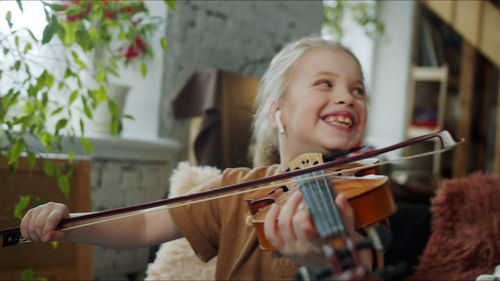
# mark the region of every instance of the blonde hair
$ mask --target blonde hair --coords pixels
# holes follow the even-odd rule
[[[273,101],[277,102],[283,97],[290,82],[294,67],[299,59],[307,52],[313,49],[322,48],[344,51],[353,57],[361,68],[359,61],[351,51],[336,42],[325,40],[318,36],[306,37],[288,44],[277,54],[273,58],[268,69],[261,79],[254,106],[256,110],[253,122],[253,163],[254,167],[271,165],[279,162],[279,149],[278,134],[272,126],[268,116],[268,112]]]

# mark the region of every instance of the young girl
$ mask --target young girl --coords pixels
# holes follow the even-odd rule
[[[63,204],[49,203],[35,208],[27,212],[21,223],[22,237],[35,241],[55,241],[65,239],[107,247],[125,248],[146,247],[185,236],[199,257],[206,261],[218,255],[216,279],[255,280],[265,279],[270,280],[293,279],[296,269],[301,265],[316,267],[328,264],[321,250],[321,243],[308,211],[302,203],[301,192],[296,192],[281,208],[275,205],[268,212],[264,226],[266,237],[278,251],[264,251],[260,249],[254,227],[247,225],[245,220],[249,213],[244,194],[171,209],[67,231],[54,230],[61,219],[70,216],[68,208]],[[199,191],[285,172],[289,162],[302,153],[317,152],[327,155],[350,149],[360,141],[366,124],[367,114],[364,79],[359,62],[351,52],[336,44],[313,36],[288,44],[273,60],[261,83],[256,101],[257,109],[254,125],[254,134],[256,141],[255,169],[239,168],[225,170],[221,176],[195,189]],[[354,231],[354,216],[345,196],[340,193],[335,200],[342,213],[349,235],[356,241],[362,237]],[[361,252],[364,265],[370,269],[373,260],[368,249]],[[278,154],[280,164],[273,165]]]

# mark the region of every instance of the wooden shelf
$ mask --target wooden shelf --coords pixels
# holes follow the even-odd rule
[[[423,0],[422,2],[430,9],[439,16],[448,24],[451,26],[472,45],[499,67],[500,67],[500,52],[497,51],[500,49],[500,36],[498,36],[498,28],[500,25],[500,10],[495,5],[488,1],[458,1],[442,0],[438,1],[432,0]]]

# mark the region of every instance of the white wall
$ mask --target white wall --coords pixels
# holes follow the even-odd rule
[[[150,16],[158,16],[165,19],[165,24],[162,24],[150,41],[149,40],[154,52],[154,58],[147,61],[148,71],[147,76],[143,78],[140,71],[140,65],[138,62],[129,64],[120,74],[119,84],[127,85],[131,87],[125,104],[124,113],[134,116],[135,120],[123,119],[123,129],[121,137],[126,138],[146,140],[153,140],[158,138],[158,125],[159,103],[161,95],[162,75],[163,71],[164,53],[160,46],[160,39],[165,33],[167,6],[163,1],[145,1],[144,3],[149,8]]]
[[[369,117],[367,127],[366,140],[378,146],[383,146],[402,141],[404,137],[407,89],[412,46],[414,14],[415,6],[415,2],[411,1],[380,1],[378,11],[380,19],[385,23],[386,33],[390,40],[389,44],[380,39],[375,45],[373,60],[372,79],[372,85],[369,100]]]

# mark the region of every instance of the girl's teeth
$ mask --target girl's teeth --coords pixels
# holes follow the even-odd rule
[[[349,117],[339,116],[328,116],[325,120],[326,122],[340,126],[348,128],[352,125],[352,121]]]

